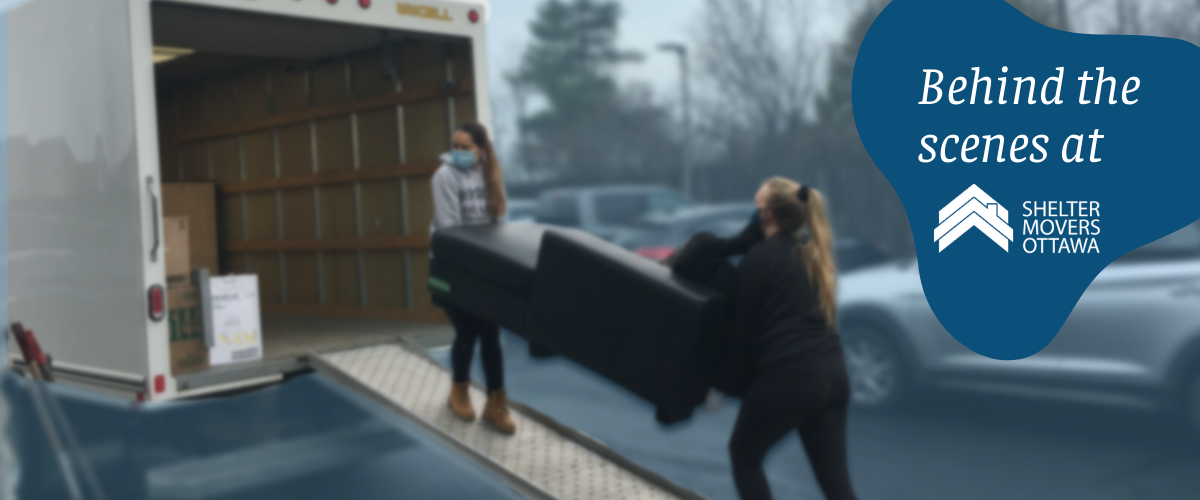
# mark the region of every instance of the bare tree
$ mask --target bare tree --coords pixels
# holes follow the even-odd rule
[[[1147,5],[1120,0],[1109,31],[1113,33],[1150,35],[1176,38],[1200,45],[1200,0],[1166,0]],[[1131,27],[1137,30],[1133,32],[1128,31]],[[1129,4],[1122,7],[1121,4]]]
[[[821,51],[809,38],[809,3],[786,0],[706,0],[706,8],[697,42],[701,84],[707,86],[713,99],[707,100],[709,114],[719,116],[721,121],[737,126],[755,134],[779,134],[797,126],[811,115],[812,102],[820,88],[817,72]]]
[[[698,173],[702,193],[713,199],[748,199],[762,179],[775,175],[789,176],[825,192],[831,206],[831,214],[840,236],[873,242],[896,254],[911,254],[912,241],[904,211],[895,193],[863,149],[852,122],[823,123],[818,121],[817,101],[826,81],[827,47],[812,36],[816,18],[810,10],[812,3],[787,0],[708,0],[696,42],[700,65],[698,77],[708,92],[700,120],[707,156]]]
[[[712,199],[747,198],[757,184],[770,175],[786,175],[823,190],[830,201],[834,223],[841,235],[873,242],[896,254],[912,254],[912,236],[905,211],[890,184],[874,165],[858,137],[851,107],[851,83],[855,60],[863,38],[889,0],[860,0],[853,5],[859,9],[847,26],[844,40],[828,48],[811,36],[815,22],[810,1],[782,0],[707,0],[695,43],[699,60],[698,77],[708,92],[701,109],[702,144],[708,149],[696,155],[703,160],[698,175],[701,192]],[[1006,0],[1032,18],[1049,26],[1084,25],[1078,14],[1104,0]],[[1140,18],[1137,7],[1126,6],[1123,15]]]

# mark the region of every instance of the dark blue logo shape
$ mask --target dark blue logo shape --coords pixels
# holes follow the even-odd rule
[[[1002,0],[893,0],[871,27],[858,54],[853,82],[853,107],[858,130],[870,156],[895,188],[911,221],[925,296],[942,325],[970,350],[995,359],[1019,359],[1037,353],[1052,340],[1087,287],[1102,269],[1124,254],[1200,219],[1200,173],[1195,156],[1200,105],[1200,48],[1183,41],[1152,37],[1079,35],[1054,30],[1033,21]]]

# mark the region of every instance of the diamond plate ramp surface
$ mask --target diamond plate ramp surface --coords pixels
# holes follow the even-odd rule
[[[393,342],[312,355],[310,363],[318,370],[389,406],[405,417],[418,419],[429,431],[439,434],[488,468],[515,483],[514,488],[530,497],[601,500],[704,498],[630,462],[598,442],[519,403],[509,402],[518,430],[513,436],[502,435],[481,419],[467,423],[454,417],[446,403],[452,381],[447,370],[417,347],[401,342]],[[481,410],[487,395],[480,386],[472,386],[471,399],[477,410]]]

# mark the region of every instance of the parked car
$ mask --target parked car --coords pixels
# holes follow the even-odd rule
[[[756,206],[752,203],[731,203],[725,204],[692,206],[668,213],[653,213],[643,216],[631,225],[618,231],[613,238],[613,242],[640,255],[656,260],[662,260],[669,256],[693,234],[703,231],[708,231],[720,237],[727,237],[735,235],[745,227]]]
[[[834,250],[837,268],[840,274],[845,274],[892,261],[892,257],[876,245],[870,242],[851,238],[836,238],[834,245]]]
[[[661,261],[669,256],[693,235],[702,231],[707,231],[721,237],[729,237],[735,235],[745,227],[750,216],[756,209],[754,203],[729,203],[712,205],[698,205],[678,210],[672,213],[654,213],[644,216],[631,227],[620,230],[613,239],[615,243],[648,258]],[[889,261],[889,257],[874,244],[850,238],[838,238],[833,245],[839,272],[844,273]]]
[[[463,498],[520,500],[527,498],[509,483],[510,472],[485,466],[417,423],[361,395],[330,377],[303,375],[278,386],[229,398],[210,398],[149,406],[132,404],[117,397],[56,383],[33,382],[8,369],[0,371],[0,457],[0,473],[5,475],[1,498],[59,499],[236,498]],[[46,436],[63,436],[57,441],[49,441]]]
[[[509,199],[507,202],[507,222],[512,223],[522,223],[535,222],[538,204],[537,200],[521,199]]]
[[[549,190],[542,194],[538,202],[536,222],[580,229],[610,241],[623,228],[628,226],[644,215],[653,212],[669,213],[694,204],[689,199],[674,189],[660,186],[641,186],[633,185]]]
[[[1021,360],[999,361],[976,354],[954,339],[939,323],[924,296],[915,261],[879,266],[844,278],[839,285],[840,330],[852,384],[852,401],[858,407],[872,409],[895,407],[916,389],[928,387],[1097,403],[1171,411],[1184,416],[1192,429],[1200,433],[1200,221],[1124,256],[1100,273],[1083,295],[1055,339],[1039,353]]]

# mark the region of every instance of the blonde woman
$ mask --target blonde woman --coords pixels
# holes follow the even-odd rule
[[[442,156],[443,164],[435,173],[432,179],[435,214],[431,231],[467,224],[488,224],[501,220],[506,211],[506,198],[502,176],[492,143],[484,126],[475,122],[467,122],[457,127],[452,138],[452,151]],[[482,361],[489,395],[482,416],[501,432],[508,434],[515,433],[516,426],[508,411],[503,374],[503,361],[498,326],[454,306],[446,305],[445,310],[455,329],[456,334],[451,353],[453,383],[448,403],[455,415],[464,420],[473,421],[476,415],[469,396],[469,373],[477,339],[481,344]]]
[[[835,294],[836,282],[831,233],[821,192],[787,179],[776,177],[764,182],[755,198],[764,239],[751,247],[738,267],[736,330],[734,346],[747,374],[742,406],[729,445],[735,483],[741,497],[746,500],[768,499],[772,496],[761,464],[768,451],[783,437],[794,430],[798,432],[816,478],[827,500],[855,499],[848,472],[845,435],[849,394],[847,373],[835,327]]]

